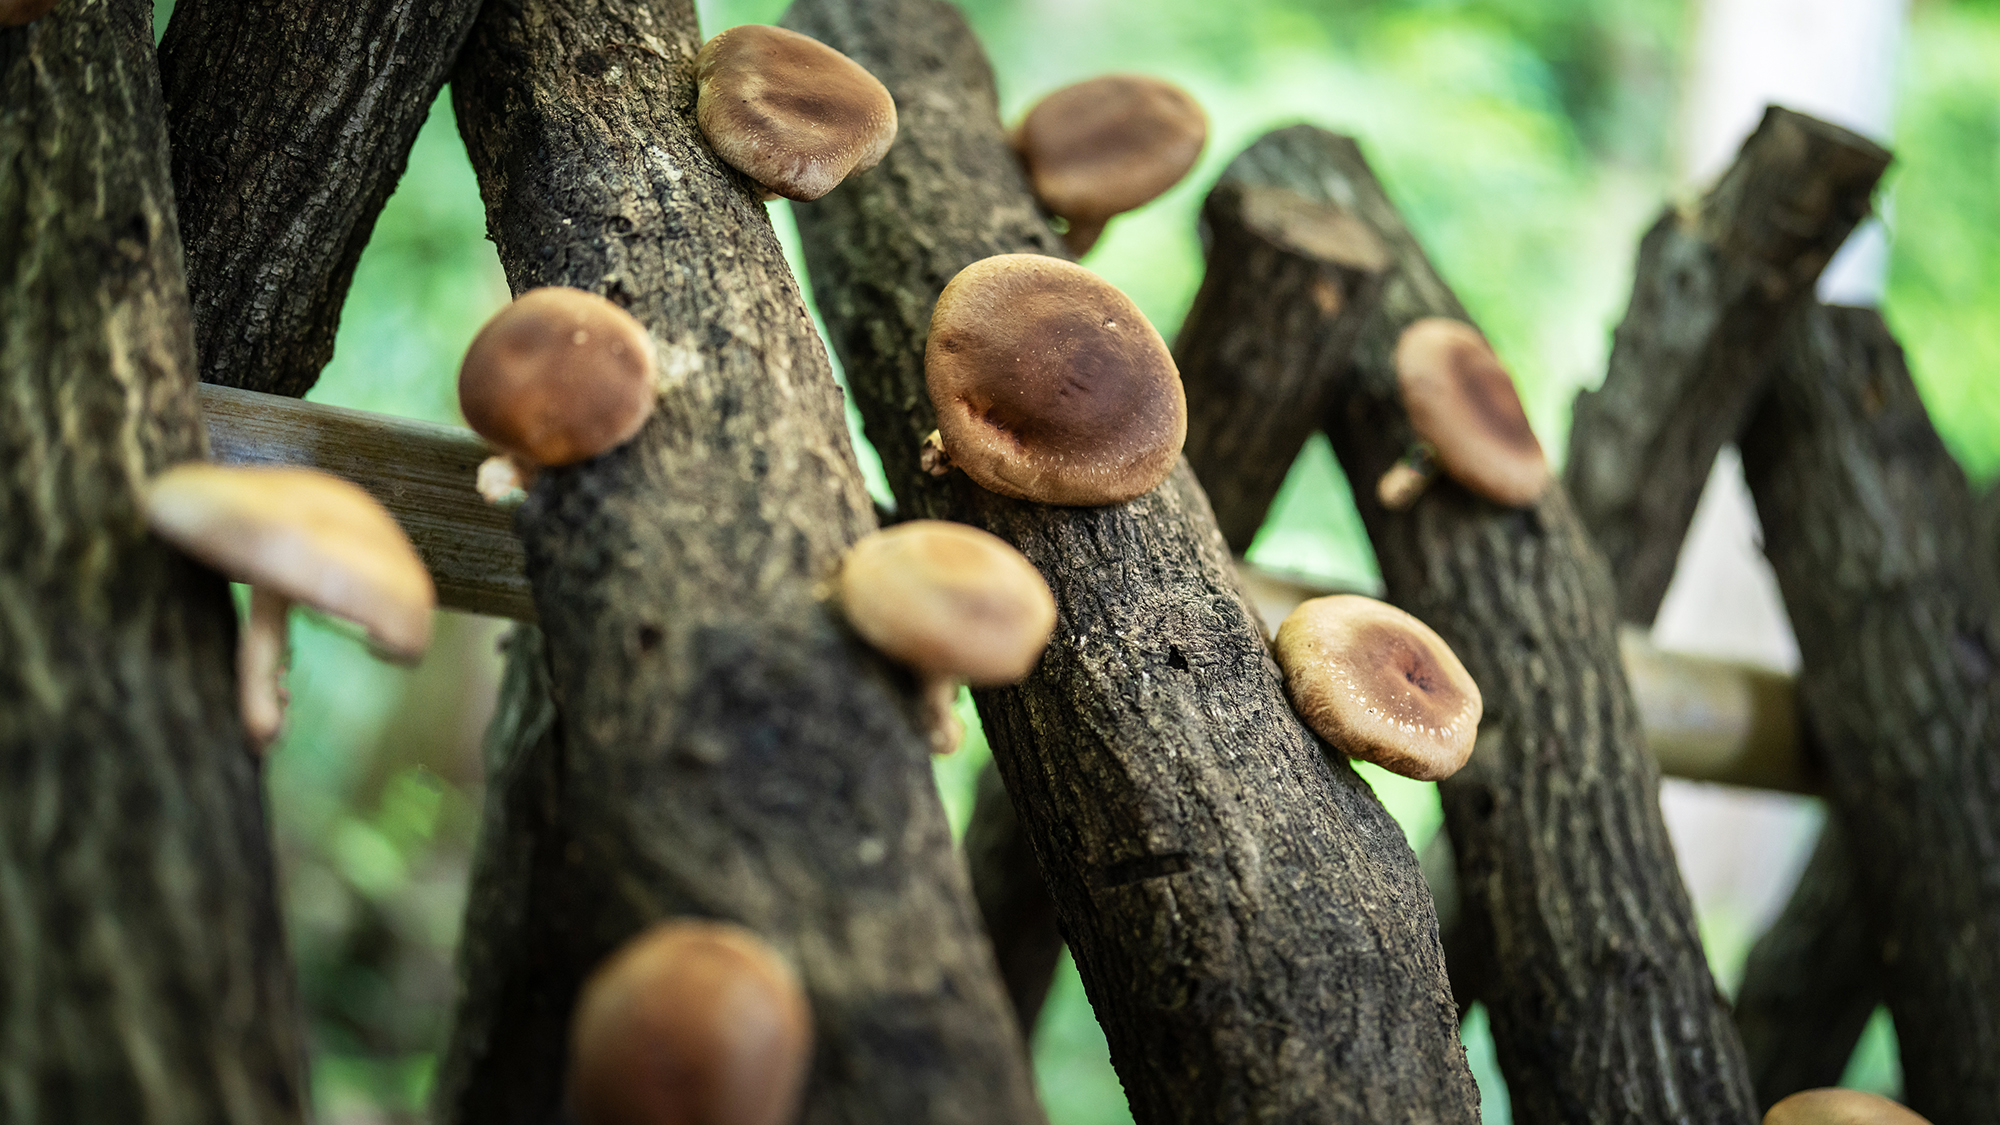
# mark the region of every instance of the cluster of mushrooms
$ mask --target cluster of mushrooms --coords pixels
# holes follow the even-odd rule
[[[970,263],[941,293],[926,342],[926,379],[939,427],[914,454],[931,473],[961,472],[984,489],[1025,501],[1070,507],[1125,503],[1158,487],[1177,463],[1186,432],[1186,401],[1167,345],[1128,297],[1087,269],[1062,259],[1016,253]],[[635,936],[600,965],[581,993],[572,1025],[571,1107],[581,1125],[781,1124],[796,1116],[812,1051],[812,1016],[804,989],[783,957],[750,931],[722,922],[674,918]],[[435,596],[423,565],[389,514],[353,485],[312,471],[187,465],[165,472],[150,488],[147,519],[162,537],[255,589],[239,662],[244,722],[260,747],[279,731],[285,611],[294,600],[359,622],[386,655],[413,660],[427,644]],[[962,733],[952,708],[961,683],[999,687],[1029,675],[1053,633],[1058,607],[1040,572],[1010,544],[968,525],[919,520],[897,524],[858,540],[827,587],[855,635],[915,675],[931,749],[948,754]],[[624,309],[594,293],[548,287],[525,293],[481,328],[460,369],[460,403],[467,421],[500,452],[480,470],[479,489],[491,501],[518,496],[539,469],[577,464],[611,451],[640,432],[658,401],[651,335]],[[1442,637],[1405,611],[1367,597],[1333,596],[1304,603],[1280,625],[1272,647],[1295,711],[1331,747],[1408,777],[1439,781],[1466,764],[1483,710],[1479,689]],[[698,54],[698,123],[719,155],[771,196],[810,201],[881,160],[896,135],[894,101],[867,71],[819,42],[782,28],[742,26],[715,36]],[[1205,140],[1206,118],[1185,92],[1153,79],[1115,75],[1058,91],[1033,108],[1010,136],[1039,197],[1080,256],[1112,218],[1162,193],[1191,168]],[[1546,490],[1549,469],[1507,373],[1477,330],[1457,320],[1421,319],[1403,330],[1394,360],[1415,440],[1376,488],[1386,509],[1407,508],[1440,472],[1491,503],[1526,508]],[[1893,1103],[1846,1091],[1810,1091],[1780,1102],[1765,1125],[1921,1121]],[[810,71],[823,95],[808,105],[781,95],[789,75]]]

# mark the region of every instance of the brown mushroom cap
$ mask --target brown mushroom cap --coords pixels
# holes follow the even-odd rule
[[[56,0],[0,0],[0,27],[15,27],[24,26],[46,15],[54,8]]]
[[[578,1125],[785,1125],[795,1118],[811,1054],[812,1020],[809,1003],[794,973],[779,955],[752,932],[728,923],[684,919],[659,923],[630,940],[602,962],[582,989],[572,1022],[570,1100]]]
[[[1763,1125],[1928,1125],[1927,1120],[1904,1106],[1877,1095],[1849,1089],[1824,1088],[1795,1093],[1772,1106],[1763,1119]]]
[[[913,520],[865,536],[850,549],[839,576],[839,595],[846,617],[865,641],[890,657],[931,675],[961,678],[979,687],[1017,682],[1033,668],[1052,634],[1056,615],[1054,599],[1040,572],[1010,544],[980,529],[947,521]]]
[[[1207,117],[1191,96],[1173,84],[1149,76],[1122,74],[1098,77],[1054,91],[1033,106],[1011,136],[1038,197],[1050,211],[1075,223],[1096,224],[1155,199],[1186,175],[1200,155],[1207,136]]]
[[[403,530],[379,503],[353,483],[318,471],[288,467],[226,466],[194,461],[171,468],[149,483],[145,501],[147,523],[158,535],[232,579],[265,588],[326,613],[361,624],[374,644],[392,657],[414,661],[428,646],[436,597],[431,578]]]
[[[804,202],[821,198],[850,175],[876,166],[891,146],[898,130],[894,99],[873,75],[843,54],[810,37],[778,27],[745,24],[723,31],[704,44],[697,57],[697,124],[720,158],[777,195]]]
[[[1415,433],[1436,449],[1436,461],[1445,472],[1469,490],[1498,504],[1523,508],[1534,503],[1545,489],[1550,475],[1545,455],[1522,409],[1514,384],[1487,341],[1470,324],[1445,318],[1424,318],[1407,326],[1398,340],[1394,360],[1404,403]]]
[[[652,414],[656,400],[653,347],[645,328],[624,309],[597,295],[575,289],[553,287],[530,290],[487,321],[468,349],[459,376],[460,408],[472,428],[500,448],[537,466],[565,466],[595,457],[629,440]]]
[[[1434,631],[1402,609],[1357,595],[1336,595],[1302,602],[1280,625],[1274,648],[1294,708],[1310,727],[1340,751],[1418,780],[1440,780],[1459,770],[1471,754],[1483,705],[1479,689],[1456,656]]]
[[[1157,486],[1171,470],[1186,436],[1186,403],[1177,368],[1163,340],[1128,297],[1090,271],[1067,261],[1040,255],[993,256],[966,267],[945,287],[932,318],[925,357],[927,382],[945,454],[978,484],[1004,495],[1058,505],[1103,505],[1129,500]]]

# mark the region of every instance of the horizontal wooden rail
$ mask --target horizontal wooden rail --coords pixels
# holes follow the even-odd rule
[[[352,480],[380,500],[404,527],[432,572],[444,608],[532,621],[535,612],[524,570],[524,556],[509,510],[485,503],[474,488],[477,467],[493,450],[469,430],[205,384],[200,395],[215,461],[234,464],[288,464],[318,468]],[[1648,642],[1642,629],[1627,628],[1619,642],[1650,750],[1665,774],[1679,778],[1801,793],[1816,791],[1816,780],[1800,750],[1792,678],[1748,665],[1661,651]],[[1268,624],[1274,625],[1302,600],[1342,590],[1238,561],[1240,580]]]

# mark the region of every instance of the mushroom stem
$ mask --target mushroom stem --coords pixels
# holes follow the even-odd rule
[[[281,682],[289,657],[289,616],[292,600],[267,587],[253,585],[248,619],[240,632],[237,660],[240,715],[254,751],[261,756],[280,733],[288,695]]]
[[[510,507],[517,506],[525,500],[525,489],[534,481],[535,469],[507,453],[500,453],[488,458],[478,468],[476,480],[477,491],[488,504]]]
[[[950,755],[961,746],[966,727],[956,714],[955,704],[962,681],[956,677],[937,675],[925,675],[920,693],[924,732],[934,755]]]
[[[1435,461],[1426,447],[1420,444],[1413,447],[1383,474],[1377,485],[1377,498],[1384,508],[1393,511],[1401,511],[1412,505],[1437,475],[1438,469]]]
[[[1107,224],[1106,220],[1085,221],[1081,220],[1068,220],[1066,229],[1061,236],[1065,246],[1074,257],[1081,258],[1090,251],[1102,236]]]
[[[943,447],[941,431],[933,429],[925,438],[920,447],[919,466],[927,474],[936,477],[946,476],[952,467],[950,456]]]

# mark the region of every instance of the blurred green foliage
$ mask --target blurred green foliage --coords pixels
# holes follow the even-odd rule
[[[1108,70],[1142,70],[1170,77],[1194,91],[1213,117],[1212,143],[1195,175],[1155,204],[1115,222],[1088,264],[1131,293],[1170,339],[1202,270],[1194,219],[1202,192],[1232,155],[1271,127],[1303,119],[1357,135],[1428,249],[1517,374],[1530,413],[1550,450],[1561,451],[1572,395],[1601,377],[1611,327],[1623,310],[1638,235],[1673,191],[1670,141],[1691,15],[1681,0],[1270,0],[1233,6],[1163,0],[967,0],[962,5],[991,52],[1009,118],[1050,88]],[[316,1099],[322,1120],[337,1125],[419,1121],[450,1011],[451,963],[479,802],[478,738],[491,702],[498,623],[449,617],[433,654],[415,671],[375,664],[348,633],[307,619],[298,626],[289,730],[270,760],[269,780],[290,934],[311,1019]],[[2000,199],[2000,1],[1916,6],[1906,53],[1891,202],[1892,260],[1886,304],[1950,446],[1980,478],[2000,473],[2000,381],[1986,377],[2000,350]],[[455,423],[455,361],[479,325],[507,296],[448,105],[440,102],[361,261],[333,358],[314,399]],[[1330,451],[1317,440],[1301,459],[1252,555],[1265,563],[1341,581],[1374,582],[1375,565]],[[1130,1121],[1075,972],[1066,963],[1035,1039],[1037,1068],[1055,1125]],[[1417,846],[1440,821],[1434,788],[1369,773]],[[937,766],[953,827],[962,830],[985,747],[967,704],[973,732],[965,749]],[[1878,1018],[1848,1077],[1856,1084],[1894,1088],[1893,1032]],[[1490,1122],[1508,1119],[1482,1012],[1466,1027]],[[705,29],[777,19],[785,0],[715,0],[701,5]],[[1735,980],[1749,932],[1733,920],[1704,920],[1719,980]],[[794,245],[789,213],[779,204],[773,222]]]

